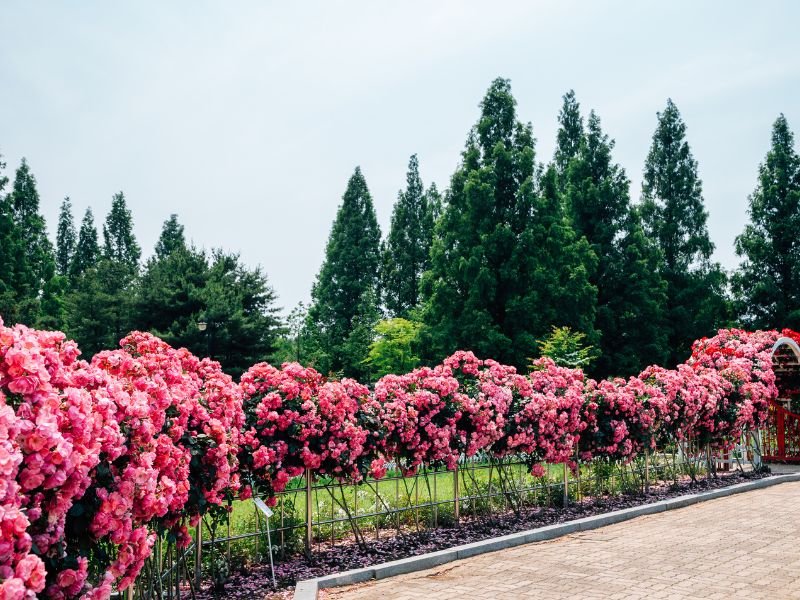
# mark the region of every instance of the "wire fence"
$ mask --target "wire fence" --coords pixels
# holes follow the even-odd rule
[[[136,585],[125,594],[131,599],[194,597],[203,576],[223,582],[233,566],[262,562],[304,552],[307,556],[330,548],[364,546],[371,540],[440,527],[450,527],[491,516],[512,515],[547,507],[554,508],[621,495],[647,493],[652,487],[670,485],[688,477],[695,480],[720,470],[743,469],[760,458],[758,438],[754,436],[724,455],[712,455],[708,449],[691,444],[675,445],[642,455],[628,464],[598,460],[572,465],[547,465],[539,476],[533,476],[525,455],[501,459],[481,455],[461,459],[456,469],[422,468],[415,475],[405,476],[397,469],[390,468],[385,478],[346,485],[329,478],[314,478],[309,472],[291,481],[276,497],[269,517],[253,500],[235,502],[228,522],[221,524],[205,519],[197,526],[190,547],[179,552],[168,540],[160,538]]]

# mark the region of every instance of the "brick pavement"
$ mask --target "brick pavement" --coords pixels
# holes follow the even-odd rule
[[[799,481],[712,501],[546,542],[531,544],[450,563],[433,569],[345,588],[321,591],[320,597],[329,600],[367,600],[379,599],[407,600],[555,598],[612,599],[717,599],[740,598],[780,600],[800,597],[800,485]]]

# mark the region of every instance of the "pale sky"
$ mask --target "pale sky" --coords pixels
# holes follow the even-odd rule
[[[280,2],[59,2],[4,0],[0,14],[0,147],[11,179],[22,155],[27,157],[39,184],[43,211],[54,236],[58,208],[65,194],[72,198],[77,222],[90,205],[100,227],[116,191],[125,191],[145,257],[151,253],[163,222],[174,211],[197,246],[239,251],[247,265],[262,265],[287,312],[298,300],[307,300],[321,261],[332,221],[354,166],[362,166],[385,235],[410,154],[418,153],[423,181],[446,188],[487,86],[497,76],[510,77],[521,120],[533,122],[539,160],[551,160],[562,94],[573,87],[585,113],[595,108],[606,131],[617,143],[614,155],[632,180],[632,199],[639,199],[643,166],[658,112],[671,96],[683,115],[703,183],[716,259],[729,269],[737,264],[732,242],[746,222],[746,202],[769,144],[770,127],[781,111],[800,136],[800,2],[687,1],[627,2]]]

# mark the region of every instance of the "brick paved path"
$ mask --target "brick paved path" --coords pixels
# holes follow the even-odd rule
[[[554,598],[614,599],[659,598],[674,599],[697,598],[745,598],[779,600],[800,597],[800,483],[786,483],[777,486],[704,503],[554,540],[487,554],[447,564],[433,569],[350,587],[326,591],[319,596],[328,600],[387,599],[403,600]]]

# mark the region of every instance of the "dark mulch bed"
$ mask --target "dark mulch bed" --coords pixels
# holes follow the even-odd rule
[[[272,586],[269,564],[251,565],[241,572],[233,573],[222,590],[214,592],[209,585],[203,586],[203,591],[196,597],[203,600],[215,598],[249,599],[256,598],[291,598],[296,581],[313,578],[399,559],[580,518],[640,505],[686,494],[729,486],[741,482],[769,476],[765,474],[733,472],[693,483],[687,479],[674,485],[653,486],[648,494],[622,495],[587,499],[564,508],[538,508],[516,515],[512,513],[464,521],[457,527],[446,527],[391,536],[369,542],[365,551],[353,543],[343,542],[335,547],[315,552],[310,561],[302,555],[293,556],[274,566],[279,589]]]

